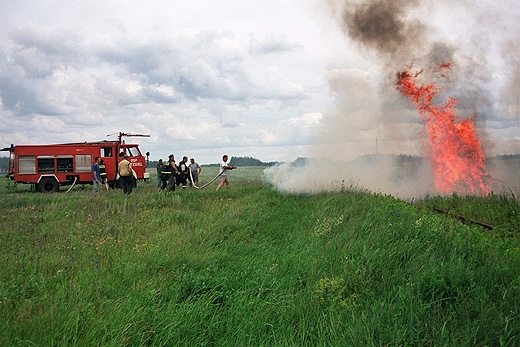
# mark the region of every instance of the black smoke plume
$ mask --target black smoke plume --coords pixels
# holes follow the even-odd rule
[[[412,49],[421,45],[424,40],[424,34],[426,27],[415,19],[411,21],[407,19],[408,11],[416,6],[418,2],[414,0],[378,0],[374,1],[367,1],[360,3],[346,2],[342,17],[342,28],[347,35],[354,41],[362,45],[363,47],[372,49],[387,56],[394,58],[398,55],[405,53],[410,54]]]

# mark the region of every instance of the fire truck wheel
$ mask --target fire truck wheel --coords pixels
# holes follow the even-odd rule
[[[58,183],[55,178],[49,177],[44,177],[46,178],[42,178],[38,185],[39,190],[43,193],[52,193],[57,192],[59,191],[59,187]]]

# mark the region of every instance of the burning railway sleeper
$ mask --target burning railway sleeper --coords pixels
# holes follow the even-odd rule
[[[491,225],[484,222],[483,222],[469,218],[466,217],[450,211],[447,211],[437,207],[433,207],[433,208],[436,212],[443,213],[448,215],[453,216],[462,221],[463,223],[468,224],[476,224],[492,231],[495,227]]]

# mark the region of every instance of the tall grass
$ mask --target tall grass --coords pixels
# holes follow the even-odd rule
[[[486,198],[434,197],[412,204],[391,197],[357,190],[308,196],[281,194],[261,182],[259,170],[245,169],[231,175],[231,189],[215,192],[216,183],[202,190],[190,189],[168,192],[158,191],[153,181],[140,184],[130,196],[114,189],[95,199],[89,186],[49,195],[29,192],[26,187],[4,187],[0,200],[0,344],[7,346],[441,346],[516,346],[520,344],[520,254],[518,200],[494,196]],[[483,219],[489,215],[496,229],[489,230],[431,210],[433,204],[467,214],[484,205],[472,218]],[[201,185],[215,174],[208,169],[201,178]]]

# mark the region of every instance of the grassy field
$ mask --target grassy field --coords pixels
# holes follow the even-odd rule
[[[7,346],[520,346],[520,206],[514,197],[491,195],[487,197],[432,197],[410,203],[387,196],[357,190],[313,195],[290,195],[279,193],[261,181],[262,168],[242,168],[230,174],[231,188],[215,192],[216,182],[201,191],[193,188],[171,192],[158,191],[155,180],[140,184],[130,196],[114,189],[95,198],[89,185],[50,195],[30,192],[28,186],[14,185],[5,178],[0,184],[0,345]],[[218,168],[205,168],[200,179],[201,186],[215,176]]]

